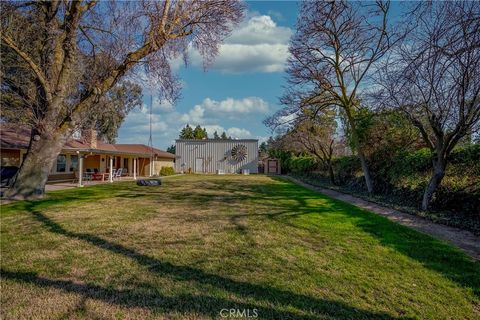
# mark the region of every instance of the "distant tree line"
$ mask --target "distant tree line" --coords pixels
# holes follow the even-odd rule
[[[189,124],[185,124],[187,125],[180,131],[179,138],[182,139],[194,139],[196,140],[209,139],[208,133],[207,132],[205,128],[203,128],[199,125],[198,125],[194,128],[192,128]],[[227,136],[227,135],[224,131],[220,136],[216,130],[213,134],[213,139],[220,140],[232,140],[231,136]]]

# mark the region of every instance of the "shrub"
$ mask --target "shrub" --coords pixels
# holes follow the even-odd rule
[[[333,162],[334,170],[337,176],[341,181],[345,181],[351,179],[355,177],[357,172],[361,171],[361,165],[358,157],[353,155],[351,156],[347,156],[336,158]]]
[[[161,167],[160,171],[160,175],[163,176],[167,176],[175,174],[174,168],[172,167],[168,167],[162,166],[164,167]]]
[[[283,164],[285,170],[298,174],[302,174],[310,172],[314,170],[317,166],[316,159],[310,156],[293,156],[291,157],[286,159]]]
[[[368,160],[377,195],[382,195],[397,203],[418,208],[422,199],[424,190],[431,176],[432,170],[432,153],[427,147],[415,151],[401,150],[391,154],[385,153],[372,154]],[[471,215],[476,216],[480,219],[480,161],[480,145],[469,145],[456,148],[450,155],[445,177],[432,200],[431,209],[439,211],[448,211],[460,216]],[[355,192],[361,192],[365,190],[363,174],[358,157],[354,155],[335,158],[333,164],[337,183],[341,186]],[[328,173],[324,168],[320,167],[316,172],[316,176],[323,178],[327,181]],[[293,158],[288,164],[292,167]]]

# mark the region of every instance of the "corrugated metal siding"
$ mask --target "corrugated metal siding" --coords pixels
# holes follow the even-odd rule
[[[195,165],[197,158],[203,159],[203,165],[202,172],[210,173],[214,173],[218,170],[224,170],[225,173],[239,173],[243,169],[248,169],[252,173],[258,173],[258,140],[176,140],[176,154],[175,169],[177,172],[184,171],[188,172],[190,167],[193,172],[197,171]],[[231,158],[231,151],[233,147],[239,145],[245,145],[247,149],[247,156],[245,160],[238,162]],[[181,164],[185,164],[184,168]]]

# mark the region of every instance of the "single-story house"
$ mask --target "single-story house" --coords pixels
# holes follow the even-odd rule
[[[175,155],[159,149],[150,147],[143,144],[109,144],[97,139],[96,130],[88,130],[83,136],[70,139],[65,145],[51,169],[48,182],[73,180],[79,168],[79,158],[83,163],[83,172],[110,172],[110,163],[114,169],[122,169],[124,176],[134,176],[133,172],[135,167],[135,176],[147,176],[158,175],[162,166],[174,167]],[[0,123],[0,154],[1,166],[20,166],[27,152],[31,134],[30,128],[6,123]]]
[[[205,139],[201,140],[185,139],[178,139],[176,142],[176,152],[175,171],[180,172],[211,173],[240,173],[245,172],[254,173],[258,173],[258,140],[252,139],[231,139],[227,140],[217,139]]]

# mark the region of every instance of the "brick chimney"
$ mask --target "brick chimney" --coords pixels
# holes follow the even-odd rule
[[[83,136],[84,143],[85,143],[92,149],[96,149],[97,147],[97,131],[94,129],[89,129],[84,131]]]

